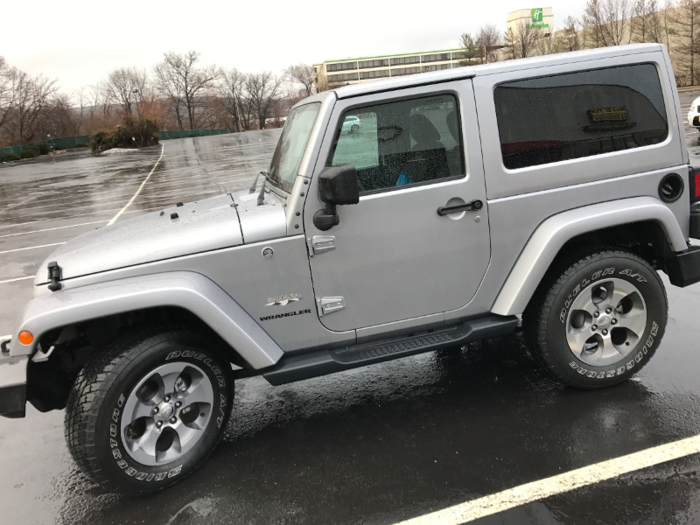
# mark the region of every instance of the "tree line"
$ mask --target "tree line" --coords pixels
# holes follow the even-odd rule
[[[460,39],[465,65],[483,63],[570,51],[635,43],[661,43],[666,45],[671,57],[678,86],[700,85],[700,64],[698,60],[700,52],[700,0],[588,0],[582,14],[577,17],[567,16],[560,31],[547,34],[541,29],[532,28],[524,23],[503,33],[492,25],[484,25],[475,33],[464,33]]]
[[[183,54],[169,52],[164,54],[163,60],[150,70],[128,67],[118,68],[97,83],[82,87],[69,95],[61,91],[57,81],[41,75],[33,76],[9,64],[0,56],[0,147],[40,141],[48,138],[92,134],[100,130],[112,129],[128,120],[148,119],[156,123],[161,130],[212,129],[246,130],[280,126],[289,108],[299,100],[313,93],[313,69],[304,63],[290,66],[281,75],[268,72],[246,73],[234,69],[202,65],[200,52],[192,51]]]

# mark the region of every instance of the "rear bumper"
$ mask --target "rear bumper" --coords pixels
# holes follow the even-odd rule
[[[700,246],[691,246],[683,252],[676,252],[673,256],[666,259],[666,269],[670,280],[673,285],[681,287],[685,287],[700,282]]]
[[[19,356],[15,357],[3,356],[0,359],[0,416],[11,418],[25,417],[26,395],[26,379],[28,356]]]

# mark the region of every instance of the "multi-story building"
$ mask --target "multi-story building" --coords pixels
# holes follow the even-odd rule
[[[317,91],[340,86],[379,79],[459,67],[464,57],[460,49],[448,49],[450,50],[432,51],[392,55],[326,61],[320,64],[313,64]]]

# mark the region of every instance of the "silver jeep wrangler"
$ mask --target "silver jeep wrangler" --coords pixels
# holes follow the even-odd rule
[[[176,206],[87,233],[58,249],[45,261],[34,282],[34,297],[21,315],[11,341],[3,343],[0,370],[0,414],[22,418],[27,400],[41,411],[66,408],[66,438],[73,457],[83,470],[111,491],[150,492],[173,483],[199,467],[221,438],[231,412],[234,379],[258,375],[277,385],[513,332],[521,322],[532,352],[554,376],[575,387],[598,388],[626,381],[647,363],[660,344],[667,322],[667,296],[657,270],[665,272],[674,286],[685,286],[700,281],[700,249],[687,241],[700,236],[700,215],[692,211],[700,195],[700,175],[689,166],[678,95],[668,54],[663,46],[647,44],[594,50],[436,72],[342,87],[304,99],[291,110],[267,173],[249,191]],[[341,133],[349,118],[363,122],[354,133]]]

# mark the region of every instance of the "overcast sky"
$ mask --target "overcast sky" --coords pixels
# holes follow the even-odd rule
[[[563,0],[542,4],[511,0],[492,1],[448,0],[426,2],[362,0],[290,1],[262,0],[236,1],[178,0],[162,1],[144,0],[133,2],[102,0],[61,2],[37,0],[28,4],[15,0],[5,0],[0,11],[0,54],[11,64],[31,73],[56,78],[66,93],[101,80],[114,68],[130,66],[151,69],[167,51],[199,50],[202,62],[249,72],[268,70],[279,72],[290,64],[301,63],[312,64],[334,59],[455,48],[462,33],[476,31],[483,24],[492,23],[505,32],[507,13],[523,8],[552,7],[556,27],[568,16],[581,16],[586,0]]]

